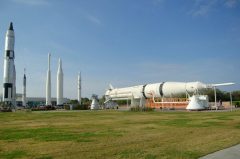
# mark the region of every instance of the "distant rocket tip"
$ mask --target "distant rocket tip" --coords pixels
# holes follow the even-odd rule
[[[13,30],[13,23],[11,21],[9,28],[9,30]]]

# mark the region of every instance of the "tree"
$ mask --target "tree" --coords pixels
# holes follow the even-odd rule
[[[233,101],[240,101],[240,90],[236,91],[233,91],[232,94]]]
[[[83,105],[90,105],[91,103],[91,102],[88,98],[84,97],[86,98],[82,98],[82,100],[81,100]]]
[[[99,99],[99,103],[100,105],[104,105],[104,103],[106,99],[105,100],[105,95],[103,95],[102,98]]]
[[[78,100],[70,100],[69,104],[78,104]]]

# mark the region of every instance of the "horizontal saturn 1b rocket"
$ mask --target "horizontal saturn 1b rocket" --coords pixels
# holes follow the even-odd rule
[[[187,92],[188,93],[193,93],[197,91],[197,90],[201,90],[208,87],[207,85],[200,82],[190,82],[186,83],[182,82],[161,82],[163,83],[158,83],[142,85],[135,86],[131,87],[119,88],[115,88],[115,89],[111,86],[110,85],[110,89],[106,91],[105,95],[107,99],[109,98],[113,100],[135,99],[146,98],[151,98],[152,96],[157,97],[173,97],[180,94]]]
[[[14,106],[15,102],[14,103],[16,96],[16,85],[15,87],[16,81],[16,74],[14,61],[15,57],[14,52],[14,48],[15,38],[13,26],[12,22],[11,22],[8,30],[7,30],[5,42],[5,47],[4,62],[3,81],[3,102],[5,102],[11,106]]]
[[[159,83],[140,85],[131,87],[119,88],[113,88],[110,84],[110,89],[107,90],[105,94],[106,99],[105,104],[107,101],[114,100],[131,100],[131,105],[134,106],[140,105],[140,106],[145,104],[141,103],[142,99],[153,98],[168,98],[175,97],[178,95],[185,93],[189,95],[194,95],[199,93],[199,91],[209,88],[213,88],[217,86],[220,86],[231,85],[235,83],[210,84],[206,84],[199,82],[161,82],[163,83]]]

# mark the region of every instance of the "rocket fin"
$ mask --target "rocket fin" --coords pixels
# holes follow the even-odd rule
[[[109,86],[110,90],[113,90],[114,88],[110,83]]]
[[[219,84],[210,84],[210,87],[212,87],[225,86],[234,85],[236,83],[221,83]]]

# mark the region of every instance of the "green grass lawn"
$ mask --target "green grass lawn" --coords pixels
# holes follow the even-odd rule
[[[40,159],[63,158],[142,158],[150,159],[163,158],[196,158],[221,149],[240,143],[240,111],[228,112],[134,112],[112,111],[84,111],[72,112],[28,112],[0,113],[0,158],[35,158]]]

